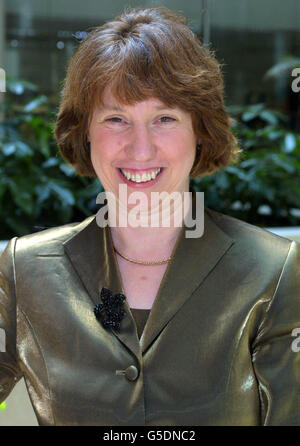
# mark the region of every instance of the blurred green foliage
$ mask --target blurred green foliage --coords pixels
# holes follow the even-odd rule
[[[80,221],[86,217],[97,212],[100,205],[96,205],[96,196],[103,188],[97,179],[84,178],[76,175],[74,169],[65,163],[60,154],[53,136],[53,129],[56,111],[56,105],[52,103],[50,99],[43,95],[39,95],[36,86],[26,81],[18,81],[8,80],[6,85],[5,102],[0,103],[0,112],[4,117],[0,124],[0,239],[8,239],[15,235],[23,235],[34,232],[42,228],[56,226],[68,223],[72,221]]]
[[[100,206],[96,204],[97,194],[103,189],[98,179],[87,178],[76,175],[74,169],[65,163],[60,154],[53,136],[53,129],[57,107],[57,98],[52,100],[44,95],[40,95],[36,86],[26,81],[8,79],[4,99],[0,106],[0,113],[3,117],[0,124],[0,240],[35,232],[43,228],[51,227],[82,220],[86,217],[96,213]],[[290,225],[300,225],[300,220],[296,210],[300,208],[300,135],[291,132],[288,128],[287,117],[274,110],[268,110],[262,103],[247,107],[230,107],[229,112],[234,119],[233,129],[244,152],[239,162],[208,176],[195,180],[191,180],[191,186],[196,190],[205,192],[205,206],[257,225],[267,226]]]
[[[283,226],[300,225],[300,134],[293,133],[288,126],[288,117],[275,110],[270,110],[262,103],[244,107],[236,106],[228,107],[228,111],[233,120],[233,131],[238,140],[243,152],[238,162],[211,175],[192,181],[193,188],[198,191],[205,191],[205,205],[215,210],[259,226]]]

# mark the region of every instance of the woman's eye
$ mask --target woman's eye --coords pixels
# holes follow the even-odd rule
[[[106,121],[114,123],[119,123],[123,122],[122,118],[118,117],[113,117],[106,119]]]
[[[160,121],[163,123],[165,123],[174,122],[175,120],[174,118],[167,116],[162,116],[164,117],[160,117],[159,120]]]

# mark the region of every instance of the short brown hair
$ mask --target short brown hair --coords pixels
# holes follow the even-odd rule
[[[78,174],[92,177],[96,175],[91,162],[87,133],[90,119],[95,105],[100,105],[104,90],[108,85],[118,101],[128,104],[154,97],[171,106],[177,106],[191,113],[195,133],[202,142],[201,149],[197,152],[190,176],[196,178],[215,171],[229,164],[237,159],[239,151],[236,140],[230,128],[231,121],[225,109],[223,98],[223,81],[220,66],[212,52],[205,48],[197,37],[186,24],[185,18],[165,8],[130,8],[114,20],[92,30],[80,45],[69,63],[55,128],[55,135],[61,152],[65,160],[76,168]]]

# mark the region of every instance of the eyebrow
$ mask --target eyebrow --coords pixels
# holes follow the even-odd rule
[[[121,107],[117,105],[106,105],[108,106],[104,106],[100,108],[99,107],[99,112],[116,111],[121,111],[125,110]],[[156,110],[171,109],[173,108],[166,105],[162,104],[155,105]]]

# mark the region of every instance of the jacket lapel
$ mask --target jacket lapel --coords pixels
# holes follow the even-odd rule
[[[94,305],[100,302],[100,292],[103,287],[109,288],[114,294],[120,292],[124,293],[112,243],[109,231],[109,227],[102,228],[97,225],[96,216],[91,221],[91,222],[76,234],[63,243],[64,248],[68,256],[73,267],[81,279],[92,301],[91,306],[91,311],[93,311]],[[128,348],[140,359],[141,354],[139,342],[135,324],[126,300],[123,307],[126,312],[126,316],[122,319],[120,331],[111,330],[119,339]],[[104,330],[101,324],[101,328]]]
[[[173,251],[174,256],[167,268],[141,338],[139,342],[135,324],[127,300],[124,304],[126,315],[121,322],[121,327],[119,332],[112,330],[115,336],[141,360],[141,354],[146,351],[165,326],[203,281],[234,242],[234,241],[217,226],[206,211],[204,217],[204,232],[201,238],[185,238],[185,231],[190,229],[184,225],[180,233]],[[113,293],[124,292],[109,227],[98,227],[95,216],[85,227],[62,244],[74,268],[81,279],[92,301],[91,312],[95,304],[99,303],[99,293],[103,286],[109,288]]]
[[[186,238],[185,235],[186,226],[184,226],[179,238],[175,247],[174,257],[168,266],[152,308],[152,309],[140,341],[143,354],[147,350],[164,327],[201,284],[210,272],[234,242],[231,238],[224,233],[214,222],[210,217],[206,211],[204,214],[204,232],[201,238]]]

